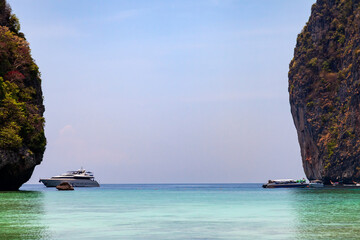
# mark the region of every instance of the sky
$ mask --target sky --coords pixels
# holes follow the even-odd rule
[[[69,170],[75,170],[81,167],[94,172],[96,178],[100,183],[225,183],[262,182],[276,178],[304,178],[296,130],[291,116],[288,93],[288,76],[289,63],[292,58],[297,36],[309,18],[314,0],[161,0],[105,0],[7,0],[20,20],[21,28],[30,44],[32,55],[41,70],[45,108],[47,147],[42,164],[37,166],[29,183],[37,183],[40,178],[47,178]]]

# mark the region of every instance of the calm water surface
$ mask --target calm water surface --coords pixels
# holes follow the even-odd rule
[[[46,188],[41,185],[24,185],[19,192],[0,192],[0,239],[97,239],[156,240],[160,239],[177,240],[192,239],[197,240],[214,239],[360,239],[360,189],[262,189],[260,184],[162,184],[160,185],[103,185],[99,188],[77,188],[73,191],[60,192],[52,188]]]

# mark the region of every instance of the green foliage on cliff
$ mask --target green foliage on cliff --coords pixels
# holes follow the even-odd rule
[[[46,145],[46,139],[44,133],[44,121],[43,114],[44,110],[42,98],[40,74],[37,66],[31,56],[29,45],[20,31],[20,25],[18,20],[15,15],[11,14],[11,10],[4,0],[0,0],[0,97],[0,148],[17,150],[25,146],[35,153],[43,153]]]

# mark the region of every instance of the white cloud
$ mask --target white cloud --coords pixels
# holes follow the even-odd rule
[[[74,130],[72,126],[71,125],[68,125],[64,126],[61,130],[60,128],[59,135],[61,136],[65,135],[65,134],[74,132]]]

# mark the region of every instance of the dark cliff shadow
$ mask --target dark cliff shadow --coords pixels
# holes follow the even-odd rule
[[[295,214],[294,228],[296,239],[357,239],[360,235],[360,189],[299,189],[291,192],[292,204]]]
[[[48,239],[50,238],[43,220],[44,210],[43,205],[44,197],[42,192],[30,191],[18,191],[16,192],[0,192],[0,239]]]

